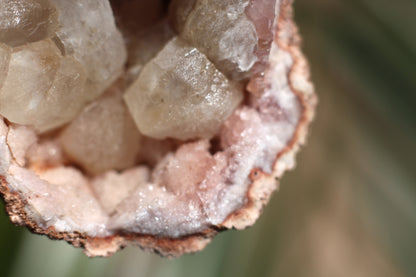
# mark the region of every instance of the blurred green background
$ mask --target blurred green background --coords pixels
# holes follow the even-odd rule
[[[320,99],[317,116],[312,128],[307,147],[300,153],[296,170],[285,175],[279,192],[275,194],[257,224],[244,231],[230,231],[220,234],[203,252],[171,260],[143,252],[138,248],[128,248],[109,258],[89,259],[76,249],[63,242],[52,241],[42,236],[33,235],[24,228],[11,226],[1,203],[0,224],[0,276],[78,276],[179,276],[290,276],[327,277],[360,276],[416,276],[416,108],[416,0],[296,0],[295,15],[304,39],[303,49],[310,62],[313,80]]]

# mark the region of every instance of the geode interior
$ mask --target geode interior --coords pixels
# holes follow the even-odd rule
[[[291,22],[290,2],[275,0],[222,0],[120,1],[92,0],[0,0],[0,151],[0,174],[2,178],[2,191],[13,222],[27,225],[37,232],[65,239],[77,246],[85,246],[90,255],[107,255],[128,244],[119,240],[134,240],[133,236],[150,236],[157,239],[148,245],[138,242],[142,246],[156,250],[162,239],[179,240],[231,227],[243,228],[253,223],[284,170],[293,167],[294,153],[283,155],[290,150],[295,151],[303,139],[306,126],[313,116],[314,97],[303,58],[293,43],[296,32]],[[198,249],[166,245],[164,241],[163,254],[180,254]],[[261,199],[251,214],[241,212],[254,198]],[[98,251],[100,244],[113,243],[117,237],[118,242],[111,248]],[[253,183],[261,179],[263,183],[253,197]]]

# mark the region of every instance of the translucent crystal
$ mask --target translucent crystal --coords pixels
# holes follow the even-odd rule
[[[276,0],[251,0],[246,10],[247,17],[252,21],[255,26],[259,41],[259,44],[256,53],[258,60],[252,68],[250,81],[247,87],[248,90],[253,93],[261,93],[266,89],[264,79],[264,72],[267,65],[272,41],[274,36],[273,29],[276,13]]]
[[[50,0],[60,12],[59,21],[60,29],[56,34],[67,55],[73,55],[84,67],[87,74],[90,87],[88,91],[89,98],[93,99],[100,94],[119,76],[126,59],[126,52],[123,40],[120,33],[116,28],[114,18],[108,0]]]
[[[11,46],[18,46],[30,42],[34,42],[51,37],[58,27],[57,18],[57,10],[49,0],[0,0],[0,41]]]
[[[126,53],[122,37],[115,27],[114,20],[108,1],[94,0],[78,0],[74,1],[54,0],[20,0],[6,1],[0,0],[0,114],[13,123],[32,125],[40,132],[44,132],[62,125],[73,119],[87,102],[96,98],[120,75],[126,59]]]
[[[143,31],[138,35],[134,37],[134,41],[130,43],[129,56],[128,63],[130,79],[136,79],[143,68],[145,64],[157,55],[157,54],[164,46],[174,35],[174,33],[167,21],[163,21]]]
[[[15,47],[10,57],[8,68],[8,72],[0,91],[0,113],[14,123],[33,125],[37,129],[41,131],[47,130],[71,120],[81,109],[85,102],[84,91],[84,87],[86,79],[84,70],[80,64],[72,58],[68,57],[64,58],[55,44],[50,40],[44,40],[23,46]]]
[[[247,17],[245,13],[245,9],[248,4],[248,0],[197,0],[190,12],[190,3],[186,0],[181,0],[175,5],[180,6],[174,9],[174,20],[182,38],[186,40],[209,58],[216,66],[223,73],[230,78],[238,80],[248,77],[249,71],[257,59],[255,52],[258,42],[255,26]]]
[[[275,5],[276,7],[276,0],[250,0],[246,10],[247,17],[254,23],[259,40],[265,41],[269,43],[273,40],[273,27],[275,16],[276,10]]]
[[[8,72],[9,62],[10,62],[11,48],[6,45],[7,44],[0,43],[0,90],[1,90],[3,83],[6,77]]]
[[[127,91],[125,95],[125,100],[138,128],[142,133],[151,137],[161,139],[170,137],[184,140],[199,137],[212,137],[218,130],[221,124],[232,112],[242,99],[241,88],[231,82],[200,52],[195,48],[190,46],[179,38],[173,38],[157,56],[144,67],[139,77]]]
[[[65,152],[75,161],[90,173],[99,173],[111,169],[120,170],[133,165],[139,149],[140,141],[140,135],[122,100],[121,95],[117,94],[105,96],[87,106],[83,111],[63,132],[61,139]]]

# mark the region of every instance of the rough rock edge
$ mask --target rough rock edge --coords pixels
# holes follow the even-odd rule
[[[212,226],[204,232],[176,239],[136,234],[119,234],[105,238],[95,237],[90,237],[78,232],[65,233],[55,231],[54,227],[43,229],[29,219],[25,210],[26,201],[18,194],[10,191],[5,178],[0,175],[0,194],[6,204],[6,210],[14,224],[28,227],[33,233],[42,234],[56,240],[64,240],[76,247],[81,247],[86,255],[91,257],[98,256],[110,256],[119,250],[130,245],[138,246],[145,250],[157,253],[163,256],[174,257],[201,250],[207,245],[218,232],[231,228],[243,229],[254,224],[273,193],[279,186],[279,179],[285,171],[294,168],[294,157],[306,140],[308,125],[312,121],[317,100],[309,79],[309,69],[306,61],[300,50],[300,40],[297,28],[293,22],[293,15],[292,0],[283,0],[280,4],[279,15],[275,40],[279,48],[289,52],[293,59],[293,64],[288,73],[289,84],[299,100],[302,110],[302,114],[294,135],[285,149],[278,154],[275,161],[272,174],[268,174],[258,169],[253,169],[250,176],[252,183],[247,192],[247,202],[243,207],[233,213],[219,226]]]

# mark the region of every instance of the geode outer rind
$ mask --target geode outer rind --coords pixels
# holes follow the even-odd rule
[[[223,223],[208,228],[204,231],[178,238],[170,238],[148,235],[121,233],[107,237],[91,237],[79,232],[57,232],[53,227],[42,229],[30,215],[30,211],[26,207],[27,201],[18,192],[12,192],[6,180],[8,172],[0,172],[1,181],[0,192],[6,204],[6,209],[13,223],[26,226],[33,232],[46,235],[53,239],[62,239],[72,244],[76,247],[82,247],[88,256],[108,256],[127,245],[137,245],[147,250],[153,251],[164,256],[178,256],[186,253],[193,252],[203,249],[212,239],[215,234],[223,230],[233,228],[242,229],[253,224],[259,216],[264,206],[268,201],[271,195],[278,187],[278,180],[285,171],[294,167],[294,158],[299,148],[305,141],[308,126],[314,115],[314,110],[316,103],[316,98],[313,92],[313,88],[309,80],[309,71],[306,61],[300,51],[300,39],[297,33],[297,29],[292,21],[292,0],[281,0],[279,4],[279,14],[277,20],[275,37],[272,51],[270,55],[270,62],[266,74],[271,85],[283,76],[273,76],[279,71],[273,71],[274,67],[283,66],[287,69],[284,77],[287,81],[301,108],[301,114],[297,123],[295,132],[284,149],[277,156],[274,163],[272,173],[268,174],[258,169],[253,169],[250,176],[252,182],[246,193],[246,204],[229,215]],[[0,156],[1,162],[11,154],[4,136],[0,140]],[[289,55],[291,59],[282,59],[281,52]]]

